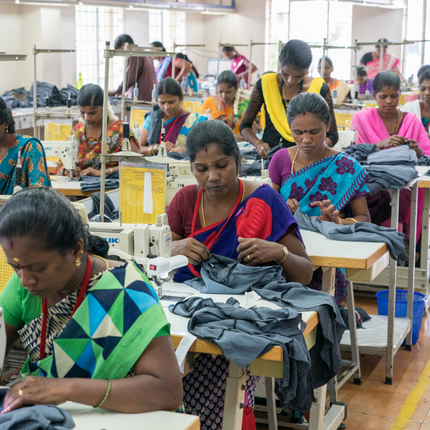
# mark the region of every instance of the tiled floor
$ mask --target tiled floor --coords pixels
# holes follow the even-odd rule
[[[423,323],[423,329],[418,343],[413,346],[412,352],[408,352],[401,348],[396,355],[394,361],[394,376],[393,385],[385,385],[385,359],[381,357],[361,356],[362,376],[362,386],[353,385],[352,381],[345,384],[339,392],[339,401],[347,403],[348,416],[345,422],[348,430],[389,430],[393,428],[397,430],[430,430],[430,389],[421,398],[416,409],[407,425],[395,427],[396,419],[408,396],[416,384],[419,377],[430,360],[430,341],[427,337]],[[377,314],[376,297],[356,297],[356,306],[362,307],[370,314]],[[264,430],[269,427],[262,425],[257,425],[257,430]]]

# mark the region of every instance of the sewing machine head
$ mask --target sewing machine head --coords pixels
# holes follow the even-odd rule
[[[339,139],[335,146],[333,148],[339,151],[345,151],[346,148],[351,145],[355,145],[357,143],[358,139],[358,132],[354,130],[338,130]]]
[[[78,158],[78,142],[74,134],[70,135],[66,141],[41,141],[43,147],[47,158],[54,157],[60,158],[66,170],[69,170],[71,173],[75,169]]]

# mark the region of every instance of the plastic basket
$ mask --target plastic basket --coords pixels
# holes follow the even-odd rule
[[[420,335],[425,306],[425,295],[414,291],[413,313],[412,334],[412,344],[416,344],[418,342]],[[395,317],[407,317],[407,298],[408,292],[405,290],[398,290],[396,293]],[[378,308],[378,315],[388,315],[389,290],[384,290],[376,293]]]

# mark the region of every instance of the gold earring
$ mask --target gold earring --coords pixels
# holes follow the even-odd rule
[[[80,267],[81,263],[81,260],[79,256],[77,257],[76,258],[75,265],[78,267]]]

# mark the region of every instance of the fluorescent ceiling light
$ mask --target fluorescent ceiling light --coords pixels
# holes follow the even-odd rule
[[[229,15],[235,12],[214,11],[210,10],[206,10],[202,12],[201,13],[201,14],[208,15]]]
[[[68,7],[72,5],[68,3],[58,3],[54,2],[50,3],[38,2],[23,2],[19,1],[19,4],[24,5],[28,5],[47,6],[55,6]]]

